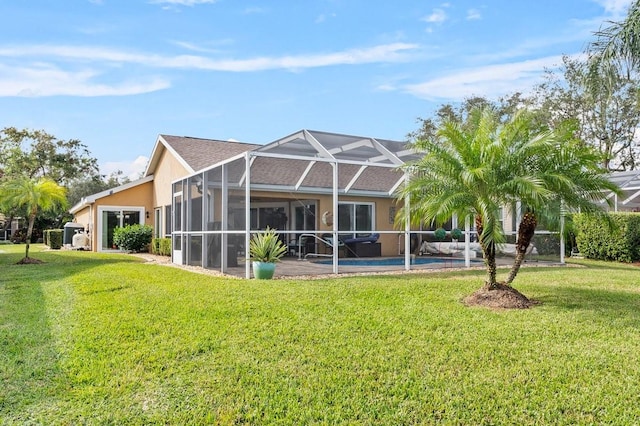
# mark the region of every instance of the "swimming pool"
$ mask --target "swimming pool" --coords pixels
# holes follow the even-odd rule
[[[406,263],[404,257],[395,257],[391,258],[380,258],[378,259],[366,258],[338,259],[338,266],[402,266]],[[412,260],[411,265],[443,264],[452,265],[450,264],[459,265],[464,265],[464,259],[440,258],[434,258],[418,257]],[[332,260],[318,260],[313,263],[329,265],[332,265]]]

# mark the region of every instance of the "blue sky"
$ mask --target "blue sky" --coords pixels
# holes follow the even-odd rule
[[[558,65],[563,54],[579,55],[604,21],[623,19],[631,0],[483,0],[419,1],[307,0],[303,1],[185,0],[0,0],[0,127],[43,129],[59,138],[81,140],[99,161],[103,174],[119,169],[133,176],[143,170],[159,133],[258,143],[267,143],[303,128],[400,140],[417,128],[417,117],[428,117],[442,103],[456,103],[473,94],[493,98],[516,91],[526,91],[542,78],[543,70]]]

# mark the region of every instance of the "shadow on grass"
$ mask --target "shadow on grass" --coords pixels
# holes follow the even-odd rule
[[[631,264],[627,263],[617,262],[612,261],[610,262],[593,260],[583,259],[571,259],[569,263],[582,266],[592,269],[603,270],[627,270],[632,271],[636,270],[640,273],[640,268]]]
[[[6,420],[8,424],[35,421],[37,416],[34,416],[35,405],[57,393],[54,389],[64,385],[66,378],[58,362],[60,358],[49,322],[46,299],[43,293],[42,284],[35,280],[9,278],[5,276],[0,283],[0,345],[2,349],[0,360],[0,374],[3,384],[0,388],[0,417]]]
[[[17,264],[24,256],[24,251],[17,251],[15,246],[11,252],[0,253],[0,268],[8,268],[13,273],[29,276],[38,276],[41,280],[54,279],[69,276],[87,270],[105,265],[116,264],[126,264],[139,263],[142,261],[135,257],[124,254],[108,254],[80,251],[36,250],[30,250],[30,257],[41,260],[44,263],[19,265]]]
[[[535,298],[548,307],[556,307],[563,310],[576,312],[580,311],[585,312],[601,317],[603,321],[614,319],[620,319],[629,325],[635,327],[640,327],[640,292],[603,288],[595,288],[579,287],[572,285],[554,287],[545,287],[546,294]]]

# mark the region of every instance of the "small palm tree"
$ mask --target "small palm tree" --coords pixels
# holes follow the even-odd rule
[[[512,269],[504,284],[510,286],[518,272],[537,226],[539,210],[560,213],[560,209],[548,210],[551,205],[562,205],[588,211],[599,210],[596,200],[602,198],[603,191],[617,190],[606,178],[605,171],[598,166],[599,158],[596,153],[580,142],[571,139],[571,128],[543,132],[535,128],[532,114],[522,110],[505,123],[501,123],[492,109],[473,110],[465,123],[446,121],[437,132],[437,140],[417,140],[414,144],[415,150],[424,154],[423,159],[407,166],[412,175],[406,186],[400,190],[399,197],[409,197],[408,207],[404,206],[397,218],[403,217],[407,209],[413,224],[437,222],[443,223],[456,214],[460,217],[474,216],[487,270],[485,290],[502,288],[496,279],[496,244],[505,241],[500,221],[500,208],[519,201],[528,207],[519,226],[516,255]]]
[[[443,224],[455,214],[459,217],[470,216],[474,218],[487,269],[486,288],[491,289],[497,288],[496,273],[496,244],[503,242],[504,237],[500,224],[500,208],[508,201],[507,192],[504,188],[507,182],[503,180],[496,165],[504,157],[496,141],[500,134],[500,123],[495,113],[490,108],[482,110],[473,110],[465,124],[447,120],[438,130],[436,140],[424,139],[415,141],[413,146],[416,151],[425,155],[418,162],[406,165],[411,177],[398,194],[399,198],[409,197],[409,202],[400,211],[397,217],[402,218],[408,212],[412,225],[419,225],[421,222]]]
[[[521,153],[527,161],[521,162],[524,168],[521,172],[526,173],[540,181],[546,190],[545,196],[538,198],[528,198],[526,193],[515,193],[527,207],[518,226],[516,245],[516,254],[511,271],[505,281],[505,285],[511,285],[517,274],[533,237],[541,215],[543,213],[548,222],[558,223],[560,216],[571,210],[596,213],[603,211],[600,200],[612,201],[608,198],[603,197],[603,193],[616,193],[620,195],[620,189],[607,178],[607,170],[600,166],[601,156],[591,147],[573,138],[573,126],[556,129],[549,139],[529,150],[525,150]]]
[[[0,197],[6,204],[26,209],[28,222],[25,257],[21,262],[26,263],[30,260],[29,255],[30,242],[36,217],[39,211],[47,211],[66,206],[66,189],[49,178],[41,178],[36,181],[26,178],[21,178],[5,183],[0,190]]]

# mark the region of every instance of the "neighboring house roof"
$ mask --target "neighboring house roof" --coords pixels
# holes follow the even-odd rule
[[[153,174],[164,149],[170,151],[177,160],[184,166],[188,173],[192,173],[239,154],[260,147],[261,145],[231,141],[221,141],[221,140],[173,136],[159,134],[148,165],[144,175],[147,176]]]
[[[72,214],[74,214],[93,203],[97,200],[134,187],[144,184],[153,180],[153,175],[151,175],[135,181],[127,183],[123,185],[113,188],[94,194],[84,197],[75,205],[68,211]]]

